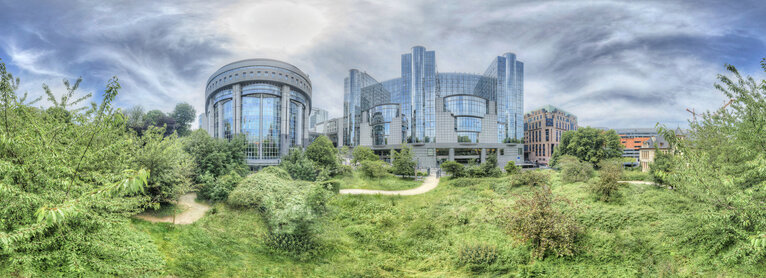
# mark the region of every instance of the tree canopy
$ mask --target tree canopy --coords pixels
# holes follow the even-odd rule
[[[588,162],[594,165],[598,165],[601,160],[612,158],[620,157],[623,151],[623,147],[620,142],[620,138],[614,130],[605,131],[600,129],[588,127],[582,127],[575,130],[566,131],[562,134],[559,146],[556,147],[553,154],[553,164],[557,163],[558,157],[565,155],[572,155],[582,161]]]

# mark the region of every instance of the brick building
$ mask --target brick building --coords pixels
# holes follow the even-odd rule
[[[549,163],[554,148],[558,146],[562,135],[565,131],[577,129],[577,117],[568,112],[550,105],[547,105],[527,113],[524,116],[524,137],[525,159],[533,163],[544,165]]]

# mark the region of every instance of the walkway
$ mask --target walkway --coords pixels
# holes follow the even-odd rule
[[[427,177],[426,177],[422,185],[416,188],[406,190],[392,191],[379,190],[357,189],[344,189],[340,190],[340,194],[361,195],[395,195],[406,196],[422,194],[427,192],[436,188],[438,184],[440,179],[436,177],[434,173],[433,173]]]
[[[208,205],[195,202],[197,195],[196,193],[188,193],[181,196],[177,204],[176,205],[184,208],[184,211],[175,216],[175,223],[172,215],[160,218],[143,213],[137,215],[134,217],[154,223],[162,222],[165,223],[181,224],[179,225],[191,224],[203,217],[210,208]]]
[[[618,181],[618,183],[623,183],[640,184],[645,184],[652,185],[656,184],[654,182],[642,181]]]

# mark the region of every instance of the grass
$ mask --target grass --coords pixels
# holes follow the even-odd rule
[[[558,175],[553,174],[553,194],[570,199],[572,204],[560,209],[574,214],[584,231],[577,242],[577,254],[573,257],[548,257],[536,261],[529,258],[529,246],[506,233],[499,219],[502,209],[512,205],[515,198],[530,191],[529,187],[509,187],[509,177],[477,179],[475,186],[453,187],[448,178],[443,178],[437,188],[423,195],[409,196],[364,196],[338,195],[331,200],[328,214],[322,222],[318,236],[321,252],[312,257],[293,257],[272,251],[264,243],[265,226],[257,211],[232,209],[222,204],[216,204],[213,212],[192,225],[153,224],[135,219],[133,225],[149,234],[165,256],[167,268],[163,276],[191,277],[533,277],[754,277],[766,272],[765,265],[728,265],[695,252],[692,246],[681,244],[671,235],[679,233],[678,216],[694,208],[689,201],[676,195],[674,191],[641,184],[629,184],[621,188],[622,196],[616,203],[595,202],[585,183],[562,184]],[[477,246],[493,250],[495,258],[490,264],[466,264],[460,257],[468,249]]]
[[[402,178],[391,175],[381,179],[372,179],[364,177],[360,172],[354,171],[352,175],[342,177],[338,179],[341,184],[341,189],[363,189],[386,190],[403,190],[415,188],[421,185],[423,181],[420,181],[409,178]]]
[[[187,209],[187,208],[182,205],[180,206],[175,204],[167,203],[162,205],[159,209],[155,210],[151,209],[146,209],[143,213],[147,215],[155,217],[160,218],[176,215],[182,212]]]

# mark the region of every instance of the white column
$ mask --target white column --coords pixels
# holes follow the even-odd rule
[[[240,84],[235,84],[232,89],[233,105],[234,114],[233,125],[233,134],[237,134],[241,133],[241,118],[242,113],[241,94],[242,92]]]

